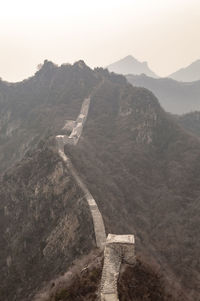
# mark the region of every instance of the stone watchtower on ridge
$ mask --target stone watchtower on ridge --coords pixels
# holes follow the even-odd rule
[[[131,264],[131,265],[135,264],[135,256],[134,245],[135,241],[134,239],[134,235],[122,235],[108,234],[105,247],[104,254],[104,264],[102,274],[100,293],[101,295],[101,301],[118,301],[117,283],[119,275],[121,263]]]

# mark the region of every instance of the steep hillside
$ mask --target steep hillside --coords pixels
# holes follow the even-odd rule
[[[75,119],[78,114],[83,99],[88,95],[91,90],[98,82],[94,72],[81,61],[71,65],[63,65],[59,67],[48,61],[45,61],[40,70],[32,77],[19,83],[13,84],[1,81],[0,86],[0,172],[4,171],[5,169],[13,164],[23,157],[26,152],[34,147],[40,139],[56,132],[61,129],[66,119]]]
[[[197,110],[200,110],[200,103],[199,99],[200,91],[200,81],[193,82],[189,83],[182,83],[168,78],[156,79],[142,75],[141,76],[127,75],[126,77],[129,82],[134,86],[147,88],[154,93],[165,110],[172,113],[177,114],[181,114]]]
[[[169,77],[178,81],[189,82],[200,80],[200,60],[196,60],[196,61],[192,63],[188,66],[184,68],[182,68],[173,73],[169,75]]]
[[[163,111],[154,95],[146,89],[133,87],[120,75],[112,74],[101,68],[91,70],[82,61],[72,65],[58,67],[47,61],[41,70],[31,79],[15,85],[4,84],[13,97],[4,96],[3,104],[7,110],[11,107],[14,120],[18,115],[21,123],[16,132],[16,136],[25,131],[26,135],[18,145],[23,146],[26,140],[35,131],[38,135],[33,142],[28,144],[26,154],[20,150],[20,156],[16,156],[14,132],[9,139],[13,150],[5,165],[0,161],[1,170],[7,169],[2,176],[0,183],[1,191],[0,212],[1,216],[0,257],[1,279],[0,300],[7,301],[31,300],[34,293],[48,281],[67,271],[74,260],[88,253],[95,248],[93,224],[86,200],[86,196],[78,186],[71,175],[69,166],[58,156],[54,136],[60,134],[70,135],[70,129],[63,129],[66,119],[75,120],[79,113],[83,100],[90,95],[90,107],[81,137],[76,145],[65,145],[65,152],[79,175],[93,196],[103,216],[107,233],[125,234],[132,233],[136,236],[136,255],[140,254],[151,265],[154,261],[160,268],[160,272],[167,279],[173,296],[181,294],[183,300],[196,300],[199,295],[199,285],[200,269],[199,252],[200,242],[198,229],[200,225],[199,203],[200,141],[182,130],[170,116]],[[6,143],[8,136],[5,131],[1,133],[4,139],[0,145],[4,156],[9,147]],[[28,101],[23,105],[19,96],[26,92]],[[38,117],[39,112],[45,112],[40,124]],[[5,122],[5,129],[10,126],[11,118]],[[22,160],[16,163],[22,155]],[[24,107],[26,114],[22,114]]]
[[[50,146],[46,145],[41,142],[36,152],[30,154],[13,168],[5,174],[0,184],[0,218],[1,226],[0,247],[0,267],[1,271],[0,278],[0,300],[30,300],[35,290],[38,290],[44,281],[48,281],[65,271],[72,264],[73,260],[82,255],[87,253],[95,244],[91,215],[83,194],[72,179],[65,165],[54,150]]]
[[[111,64],[107,67],[110,72],[114,72],[120,74],[125,74],[123,75],[130,74],[145,74],[149,76],[157,78],[158,77],[149,67],[147,63],[148,62],[141,62],[134,58],[134,57],[130,55],[118,61]]]
[[[179,124],[188,131],[199,137],[200,137],[200,112],[198,111],[194,111],[196,112],[193,112],[179,116],[176,116],[176,118]]]
[[[121,234],[132,233],[136,234],[136,242],[137,250],[157,259],[163,269],[172,281],[174,280],[173,272],[194,300],[199,294],[198,281],[200,271],[198,251],[199,247],[199,238],[198,229],[200,225],[199,212],[199,190],[200,184],[198,175],[200,171],[199,159],[200,155],[200,143],[193,137],[187,134],[163,111],[155,97],[149,91],[139,88],[134,88],[126,84],[114,84],[108,80],[96,93],[92,99],[88,118],[83,134],[83,138],[76,147],[66,147],[65,151],[70,155],[76,168],[84,179],[97,202],[104,217],[105,224],[109,232]]]
[[[80,264],[80,262],[64,275],[50,283],[43,291],[34,298],[34,301],[86,301],[90,300],[94,301],[98,300],[100,283],[102,270],[102,263],[103,259],[101,254],[90,255],[84,262],[85,265]],[[166,283],[155,266],[151,266],[138,258],[134,267],[125,265],[121,270],[121,274],[118,283],[120,301],[175,301],[184,300],[179,296],[172,296],[166,289]]]
[[[95,246],[95,241],[92,218],[83,193],[79,188],[69,172],[66,165],[58,155],[58,151],[55,140],[56,133],[60,133],[66,119],[74,120],[77,116],[83,100],[101,80],[96,74],[81,61],[72,65],[55,66],[52,62],[45,61],[43,66],[31,79],[15,84],[1,82],[1,87],[0,142],[1,155],[0,160],[0,169],[2,173],[0,184],[0,221],[1,225],[0,246],[0,267],[1,271],[0,280],[0,300],[30,300],[31,294],[41,286],[43,282],[52,278],[66,270],[72,263],[75,258],[86,253]]]

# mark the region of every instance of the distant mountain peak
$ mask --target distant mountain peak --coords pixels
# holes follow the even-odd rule
[[[146,61],[142,62],[139,61],[131,55],[128,55],[122,59],[112,64],[107,67],[109,71],[126,75],[129,74],[134,74],[136,75],[145,74],[149,76],[157,78],[158,76],[148,67],[148,63]]]
[[[136,63],[147,65],[149,64],[145,61],[143,62],[141,62],[131,55],[129,55],[116,62],[117,63],[121,62]]]
[[[124,60],[125,61],[135,61],[139,62],[136,58],[131,55],[129,55],[125,57],[120,61]]]
[[[189,65],[183,68],[181,68],[175,72],[169,75],[168,77],[179,81],[188,82],[200,80],[200,59],[197,60],[193,62]]]

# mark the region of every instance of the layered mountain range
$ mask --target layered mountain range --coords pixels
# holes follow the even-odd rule
[[[157,79],[143,75],[127,75],[126,77],[129,82],[134,86],[147,88],[154,93],[159,100],[164,109],[169,112],[176,114],[188,113],[192,111],[200,111],[200,99],[199,101],[200,93],[200,81],[190,82],[187,83],[179,82],[169,78],[161,78]]]
[[[144,74],[150,77],[156,78],[160,77],[154,73],[149,67],[147,62],[141,62],[137,60],[137,59],[130,55],[129,55],[124,58],[107,66],[107,67],[110,72],[114,72],[119,74],[128,75],[132,74],[133,75],[139,75]],[[182,68],[171,74],[166,77],[171,78],[177,81],[184,82],[191,82],[200,80],[200,60],[197,60],[192,63],[184,68]]]
[[[134,58],[133,56],[129,55],[124,58],[118,61],[113,63],[108,66],[107,67],[110,72],[114,72],[116,73],[125,75],[130,74],[140,75],[141,74],[145,74],[148,76],[157,78],[158,77],[149,67],[147,62],[141,62]]]
[[[186,82],[190,82],[200,80],[200,60],[197,60],[192,63],[184,68],[182,68],[173,73],[169,75],[169,77],[178,81]]]
[[[90,96],[90,107],[81,137],[76,146],[66,144],[64,150],[79,175],[95,199],[103,217],[107,233],[125,234],[134,233],[136,240],[136,256],[156,267],[164,278],[165,287],[157,300],[167,300],[164,291],[170,291],[173,300],[197,300],[199,295],[200,262],[199,257],[199,230],[200,225],[199,202],[200,142],[198,138],[183,129],[174,118],[163,110],[153,93],[144,88],[134,87],[124,77],[100,68],[92,70],[81,60],[73,65],[63,65],[59,67],[46,60],[40,70],[32,77],[22,82],[14,84],[0,81],[0,144],[1,154],[0,161],[1,179],[0,218],[2,232],[0,238],[0,265],[1,269],[0,282],[0,300],[9,301],[33,300],[34,295],[46,284],[71,269],[86,255],[92,260],[91,252],[95,252],[95,238],[92,219],[84,194],[74,180],[67,166],[58,153],[55,137],[59,134],[70,135],[70,129],[63,128],[67,120],[76,120],[84,99]],[[155,300],[155,296],[144,291],[137,300]],[[72,294],[74,287],[68,288],[69,295],[59,295],[56,300],[69,300],[70,289]],[[126,277],[121,287],[122,297],[127,294],[124,284],[131,277]]]

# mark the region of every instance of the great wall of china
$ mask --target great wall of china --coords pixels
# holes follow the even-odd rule
[[[62,130],[70,130],[71,134],[69,136],[65,135],[58,135],[56,138],[58,145],[58,150],[59,154],[66,164],[69,171],[74,178],[76,182],[83,192],[88,204],[92,216],[97,247],[104,251],[104,264],[102,274],[100,289],[100,297],[101,301],[118,301],[117,282],[120,271],[120,267],[122,263],[131,264],[135,264],[134,238],[134,235],[124,235],[108,234],[107,239],[103,219],[98,207],[93,197],[81,179],[74,167],[70,159],[66,155],[64,151],[64,145],[69,144],[76,145],[81,137],[84,125],[87,119],[91,98],[89,97],[84,100],[81,109],[76,121],[67,121]]]

